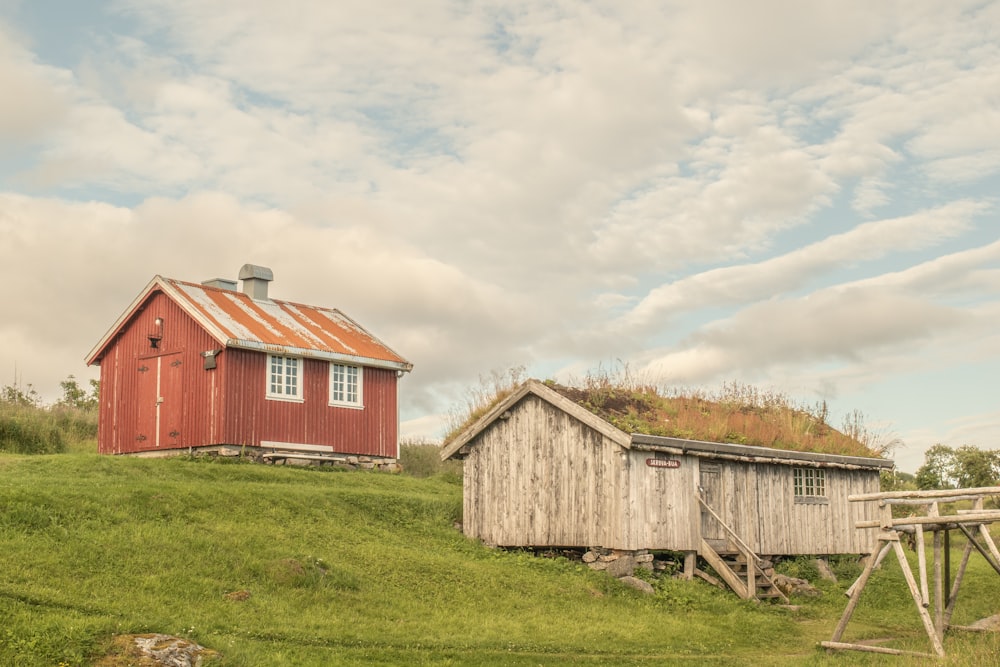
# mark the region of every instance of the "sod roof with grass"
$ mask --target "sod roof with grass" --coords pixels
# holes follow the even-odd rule
[[[736,383],[728,384],[715,393],[670,391],[648,384],[589,377],[581,386],[564,385],[552,380],[544,380],[543,385],[626,433],[668,437],[690,440],[764,447],[782,450],[871,458],[884,456],[887,452],[865,427],[858,413],[854,412],[843,430],[857,433],[857,438],[833,427],[827,422],[828,413],[825,401],[811,406],[799,405],[783,394]],[[445,447],[474,425],[476,421],[515,391],[517,386],[498,387],[492,396],[469,409],[467,416],[449,432],[443,443]]]

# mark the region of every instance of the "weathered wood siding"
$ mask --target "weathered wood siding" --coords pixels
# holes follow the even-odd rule
[[[495,409],[487,424],[460,447],[464,457],[464,532],[491,545],[514,547],[595,547],[681,551],[699,550],[702,538],[719,551],[737,552],[735,542],[708,512],[704,512],[696,496],[702,492],[714,511],[752,550],[761,555],[808,555],[871,553],[876,530],[858,531],[854,523],[875,517],[871,504],[848,502],[848,495],[878,491],[878,470],[852,470],[824,466],[826,496],[813,502],[795,502],[793,465],[727,458],[713,454],[625,449],[626,437],[588,421],[589,415],[577,415],[536,393],[529,392]]]
[[[712,461],[721,468],[722,501],[713,508],[740,537],[758,554],[775,555],[809,555],[869,553],[874,543],[875,529],[860,531],[855,528],[855,522],[876,517],[870,503],[850,503],[848,495],[878,491],[879,485],[878,471],[825,468],[826,503],[795,503],[793,466],[731,461]]]
[[[623,450],[604,436],[538,397],[529,395],[509,409],[509,418],[498,420],[469,443],[470,452],[464,463],[464,532],[492,546],[598,546],[625,548],[624,504],[627,491]]]
[[[622,548],[683,551],[698,549],[699,535],[700,508],[695,495],[698,483],[698,459],[691,456],[672,456],[660,458],[679,461],[681,467],[675,468],[654,467],[647,464],[647,459],[657,458],[653,452],[631,450],[628,455],[628,484],[629,494],[624,524],[629,530]]]

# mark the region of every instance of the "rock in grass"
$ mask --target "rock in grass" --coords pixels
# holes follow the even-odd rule
[[[606,570],[611,575],[619,578],[633,575],[635,564],[634,558],[630,555],[623,555],[613,561],[608,562]]]
[[[795,594],[813,596],[821,595],[821,592],[813,586],[806,580],[787,576],[785,575],[777,574],[773,577],[772,581],[779,590],[787,596],[791,596]]]
[[[620,577],[619,581],[644,593],[652,594],[656,591],[651,584],[641,579],[631,576]]]
[[[95,663],[104,667],[122,667],[134,665],[145,665],[161,667],[198,667],[219,656],[217,652],[184,638],[158,633],[151,634],[123,635],[114,638],[112,652]]]

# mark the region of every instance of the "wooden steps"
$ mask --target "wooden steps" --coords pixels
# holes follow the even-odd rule
[[[754,554],[730,554],[724,555],[720,554],[703,540],[699,553],[712,567],[715,571],[737,595],[744,599],[769,600],[779,600],[784,603],[788,603],[788,599],[765,572],[764,569],[770,569],[767,563]]]

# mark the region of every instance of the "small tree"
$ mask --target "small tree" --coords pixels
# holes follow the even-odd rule
[[[925,452],[925,464],[916,472],[916,481],[919,489],[939,489],[983,487],[997,485],[1000,480],[1000,451],[992,450],[982,450],[972,445],[964,445],[957,448],[953,448],[940,444],[936,444]]]
[[[983,450],[971,445],[964,445],[954,450],[955,472],[957,483],[960,488],[967,488],[995,486],[1000,478],[1000,452],[993,450]]]
[[[940,443],[934,445],[925,452],[925,463],[917,470],[916,481],[918,488],[925,490],[934,489],[946,489],[955,488],[954,479],[954,449]]]
[[[0,402],[23,407],[39,407],[41,404],[41,397],[30,383],[24,390],[19,385],[6,385],[0,389]]]
[[[90,390],[88,391],[80,387],[74,375],[70,374],[65,381],[59,382],[63,392],[62,398],[58,401],[58,405],[79,409],[88,412],[95,411],[99,403],[99,381],[93,379],[89,380]]]

